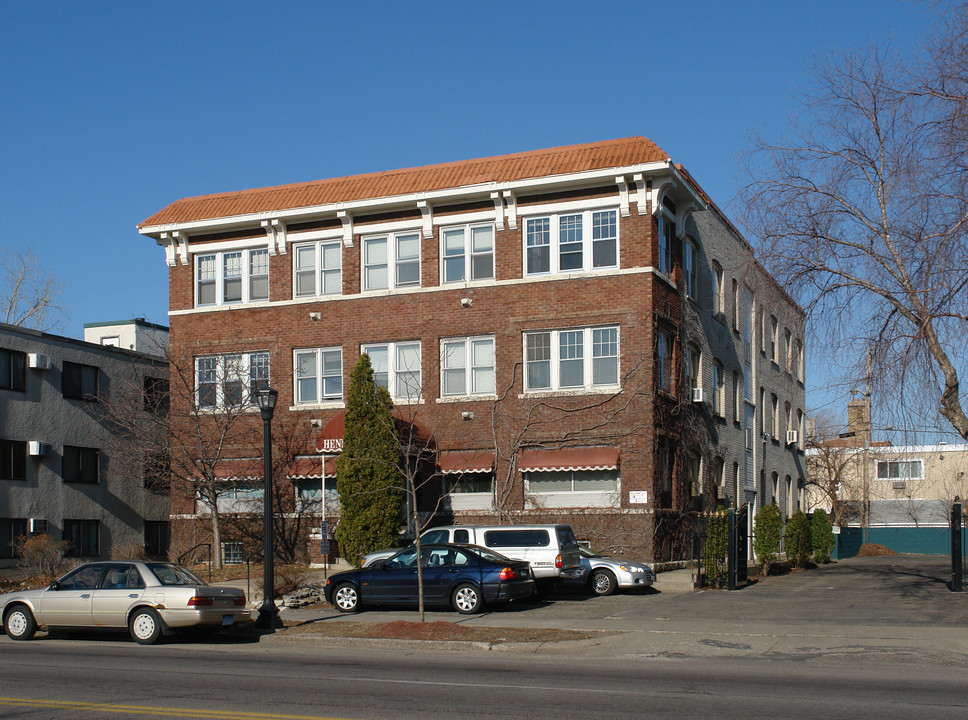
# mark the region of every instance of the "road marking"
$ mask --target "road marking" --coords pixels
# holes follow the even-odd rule
[[[227,720],[349,720],[345,718],[236,711],[226,710],[209,710],[190,708],[159,707],[73,701],[42,700],[26,698],[0,697],[0,705],[83,711],[91,711],[136,714],[148,716],[160,716],[194,718],[215,718]]]

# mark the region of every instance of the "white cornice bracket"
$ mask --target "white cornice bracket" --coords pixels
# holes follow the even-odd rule
[[[517,215],[516,196],[514,192],[510,190],[503,190],[503,196],[506,207],[506,216],[508,225],[510,229],[515,230],[517,229]]]
[[[494,204],[495,210],[495,219],[496,229],[499,231],[503,231],[505,226],[504,223],[504,209],[499,192],[495,191],[490,193],[490,197]]]
[[[274,257],[277,253],[277,246],[278,242],[277,235],[277,229],[270,220],[266,220],[261,221],[261,226],[265,231],[267,235],[267,246],[269,255]]]
[[[179,231],[173,231],[169,235],[177,251],[177,256],[181,265],[186,266],[189,264],[188,239],[187,235]]]
[[[353,216],[344,210],[337,210],[337,218],[342,222],[343,230],[343,243],[344,247],[349,248],[353,247],[354,243],[353,238]]]
[[[633,174],[633,182],[635,185],[636,193],[637,215],[643,215],[647,213],[647,207],[646,184],[642,173]]]
[[[615,176],[615,182],[618,187],[620,204],[620,213],[622,217],[629,217],[630,215],[628,195],[628,185],[624,176]]]
[[[287,254],[287,228],[286,223],[278,219],[271,220],[271,224],[275,229],[275,236],[277,249],[280,254]]]
[[[419,200],[416,207],[420,210],[422,218],[422,233],[424,239],[429,239],[433,237],[433,210],[426,200]]]
[[[166,262],[169,267],[174,267],[176,264],[175,245],[174,240],[170,237],[169,233],[161,233],[160,237],[157,239],[156,243],[164,248]]]

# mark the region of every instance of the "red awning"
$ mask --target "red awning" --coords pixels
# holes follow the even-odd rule
[[[584,448],[530,449],[524,450],[520,453],[517,464],[519,471],[613,470],[618,468],[619,452],[618,448],[610,447],[586,447]]]
[[[324,426],[317,436],[316,443],[316,451],[325,454],[333,454],[342,452],[345,432],[345,411],[341,411]],[[402,445],[406,446],[411,443],[423,447],[430,446],[432,437],[421,424],[406,417],[399,411],[394,411],[395,423],[397,436]]]
[[[492,472],[494,468],[494,450],[471,451],[452,450],[438,453],[437,463],[439,470],[442,474],[450,474],[474,472]]]
[[[250,458],[228,459],[222,460],[216,463],[214,470],[214,474],[217,479],[234,480],[244,480],[248,481],[261,479],[264,477],[263,460],[260,456],[260,458]]]
[[[295,458],[289,468],[288,478],[292,479],[316,479],[321,478],[323,458],[324,456],[318,456],[314,457],[299,457]],[[325,475],[327,477],[336,477],[336,456],[325,456]]]

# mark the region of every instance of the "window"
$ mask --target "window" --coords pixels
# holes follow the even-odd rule
[[[684,287],[687,297],[698,301],[697,255],[698,257],[698,251],[696,245],[692,240],[687,238],[686,242],[683,245],[683,265]]]
[[[64,361],[62,376],[62,394],[66,398],[96,401],[98,396],[98,367]]]
[[[64,482],[75,483],[98,484],[99,480],[99,449],[65,445],[63,449],[62,466],[62,473]]]
[[[146,450],[144,455],[143,480],[143,485],[146,489],[157,492],[165,492],[170,490],[170,478],[171,474],[170,453],[166,450]]]
[[[584,492],[616,492],[618,488],[618,470],[604,470],[529,471],[524,474],[529,493]]]
[[[494,229],[492,225],[480,226],[466,226],[443,229],[441,235],[442,279],[443,283],[452,283],[488,279],[494,278]]]
[[[713,386],[712,409],[713,413],[718,416],[724,416],[724,370],[721,362],[714,359],[712,366],[713,374]]]
[[[667,277],[671,277],[673,268],[673,258],[672,251],[676,230],[674,217],[670,214],[666,212],[661,212],[657,220],[658,230],[658,271]]]
[[[419,340],[410,342],[377,344],[361,346],[361,352],[370,356],[374,380],[377,385],[387,389],[392,398],[410,401],[418,400],[421,392],[421,348]]]
[[[269,385],[269,352],[256,352],[218,356],[204,356],[196,359],[197,396],[196,401],[199,409],[234,408],[255,404],[255,393],[260,389]]]
[[[0,559],[9,559],[18,557],[17,550],[17,539],[27,535],[27,520],[23,518],[0,518]]]
[[[778,398],[775,394],[771,394],[771,433],[774,441],[779,441],[780,429],[780,419]]]
[[[780,498],[779,495],[779,476],[777,472],[771,472],[771,503],[779,507]]]
[[[701,477],[701,457],[695,453],[689,453],[687,456],[685,469],[686,473],[686,482],[698,490]]]
[[[760,387],[759,399],[760,435],[766,433],[767,426],[766,419],[766,399],[765,388]]]
[[[342,253],[340,240],[333,242],[322,242],[296,246],[294,250],[295,256],[295,268],[294,297],[308,297],[341,293],[341,257]]]
[[[701,378],[701,352],[698,346],[691,343],[687,346],[686,361],[686,373],[688,385],[691,395],[691,391],[702,387]]]
[[[526,387],[527,391],[546,390],[589,389],[618,386],[618,362],[619,340],[618,327],[605,327],[525,333]]]
[[[170,521],[152,521],[146,520],[144,526],[144,544],[145,552],[148,557],[152,557],[165,558],[168,552],[170,544]]]
[[[525,233],[525,275],[534,275],[589,271],[604,268],[618,267],[618,219],[616,210],[604,210],[526,219]]]
[[[741,311],[740,294],[738,281],[734,278],[732,281],[732,295],[733,309],[732,326],[734,330],[738,330],[740,326],[740,315]]]
[[[444,493],[464,494],[475,493],[490,493],[494,476],[494,472],[467,472],[453,475],[448,475],[444,477]]]
[[[223,564],[241,564],[245,562],[244,551],[244,543],[235,541],[237,542],[222,542],[222,548]]]
[[[63,538],[68,544],[67,555],[77,557],[81,556],[94,557],[100,555],[99,542],[99,520],[75,520],[65,519]]]
[[[769,356],[772,362],[779,364],[778,353],[778,322],[776,317],[771,315],[770,318],[770,336]]]
[[[26,391],[26,353],[5,349],[0,349],[0,389],[4,389],[22,392]]]
[[[228,251],[197,256],[195,261],[196,283],[196,306],[220,305],[267,300],[269,296],[269,261],[268,248],[246,250]]]
[[[786,517],[788,518],[794,514],[794,500],[792,480],[791,476],[787,475],[785,478],[785,497]]]
[[[719,457],[714,459],[713,468],[713,482],[719,487],[725,487],[725,478],[724,474],[725,470],[725,464],[723,459]]]
[[[784,367],[787,372],[793,373],[793,362],[792,339],[791,331],[787,328],[784,328]]]
[[[794,369],[793,374],[796,379],[802,382],[804,381],[804,362],[803,345],[802,341],[798,339],[795,344]]]
[[[367,238],[363,242],[363,290],[391,289],[416,286],[420,285],[420,240],[418,232],[407,232]]]
[[[733,374],[733,411],[732,418],[733,422],[741,422],[741,410],[744,393],[744,388],[743,381],[738,372],[734,371]]]
[[[722,314],[724,311],[723,292],[723,285],[724,275],[722,267],[715,261],[712,264],[712,290],[711,288],[712,312],[715,314]]]
[[[161,416],[167,416],[170,408],[170,391],[168,379],[146,376],[144,379],[144,409],[148,412]]]
[[[441,342],[441,395],[446,396],[487,395],[495,393],[495,349],[493,337],[447,339]]]
[[[27,442],[0,439],[0,480],[26,480]]]
[[[918,480],[923,479],[923,461],[919,459],[917,460],[899,460],[877,461],[877,480],[913,479]]]
[[[342,400],[343,394],[342,351],[340,347],[297,350],[294,354],[295,382],[295,404],[316,404],[324,402],[337,402]]]
[[[657,389],[667,392],[672,392],[672,361],[673,339],[671,335],[662,329],[657,332],[656,351],[656,368],[655,372]]]

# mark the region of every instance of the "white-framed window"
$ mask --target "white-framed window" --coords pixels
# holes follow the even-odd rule
[[[741,410],[744,394],[744,381],[737,371],[733,371],[733,409],[732,418],[733,422],[741,422]]]
[[[195,256],[196,293],[196,306],[214,306],[267,300],[269,296],[269,284],[268,280],[269,262],[268,248],[227,251]]]
[[[711,291],[712,311],[715,314],[722,314],[724,310],[723,288],[724,274],[723,269],[718,262],[713,261],[712,266],[712,287]]]
[[[712,410],[715,415],[720,416],[724,416],[724,385],[725,381],[723,364],[717,359],[714,359],[712,364],[713,380]]]
[[[612,469],[594,470],[533,471],[524,472],[528,493],[606,492],[616,492],[618,488],[618,470]]]
[[[685,471],[686,473],[686,482],[694,486],[698,487],[701,479],[701,455],[691,452],[687,454]]]
[[[294,256],[294,297],[307,297],[338,294],[342,293],[341,272],[342,249],[340,240],[296,245],[293,250]]]
[[[525,219],[525,276],[580,272],[618,267],[618,210],[592,210],[582,212],[552,215]]]
[[[912,460],[895,460],[877,461],[877,480],[908,480],[906,479],[918,480],[923,479],[923,460],[919,459]]]
[[[769,357],[772,362],[779,364],[778,351],[779,353],[778,332],[778,321],[776,317],[771,315],[770,318],[770,336]]]
[[[201,356],[196,358],[196,404],[199,409],[218,409],[230,407],[234,408],[255,404],[255,394],[259,389],[269,386],[269,352],[253,352],[214,356]]]
[[[725,478],[725,463],[722,457],[715,457],[713,464],[713,468],[712,472],[713,476],[713,481],[716,485],[716,486],[725,488],[726,479]]]
[[[619,332],[618,327],[568,329],[525,333],[526,391],[588,389],[619,386]]]
[[[342,351],[340,347],[301,349],[294,351],[294,362],[295,404],[316,404],[326,402],[337,402],[343,399]]]
[[[373,370],[374,382],[379,386],[386,388],[394,400],[417,401],[420,397],[422,387],[421,366],[421,341],[361,345],[361,352],[369,356]]]
[[[701,352],[698,346],[690,342],[687,347],[686,358],[686,374],[688,386],[691,394],[693,389],[694,390],[702,387],[702,375]]]
[[[392,289],[420,286],[420,234],[415,230],[365,238],[363,240],[363,290]]]
[[[803,344],[801,340],[797,339],[795,343],[794,368],[793,375],[798,381],[803,382],[804,380],[804,355]]]
[[[698,300],[698,272],[697,268],[698,254],[698,249],[692,238],[687,238],[683,245],[683,267],[684,289],[687,297],[694,300]]]
[[[441,229],[441,279],[443,283],[458,283],[494,278],[494,225],[466,225]]]
[[[441,340],[441,395],[448,396],[492,395],[495,391],[495,344],[493,336],[485,337],[454,338]]]
[[[673,266],[673,249],[676,230],[674,216],[664,209],[660,213],[657,220],[658,230],[658,268],[659,272],[671,278]]]
[[[674,343],[672,335],[664,330],[659,329],[656,334],[655,377],[655,381],[657,389],[672,393],[672,382],[673,378],[672,367],[672,354]]]
[[[222,542],[222,548],[223,564],[241,564],[245,562],[244,551],[244,545],[242,542],[235,541],[231,542]]]
[[[780,423],[779,402],[778,398],[775,394],[771,394],[771,434],[774,441],[780,441]]]

